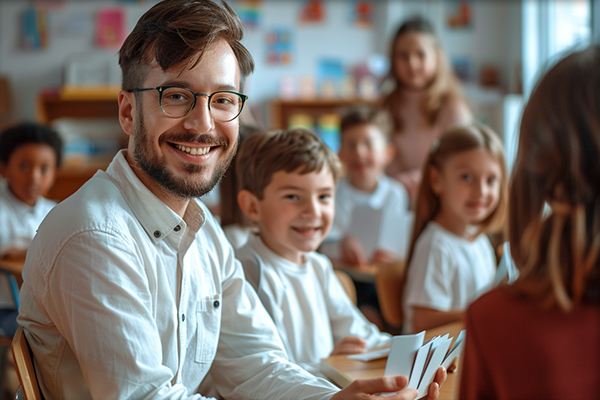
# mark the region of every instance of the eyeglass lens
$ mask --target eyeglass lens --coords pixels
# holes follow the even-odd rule
[[[167,88],[162,91],[160,98],[161,107],[166,114],[173,117],[182,117],[188,114],[194,106],[194,94],[190,90],[183,88]],[[217,121],[226,122],[230,121],[237,117],[241,111],[242,105],[242,99],[238,94],[229,92],[215,92],[210,96],[209,103],[209,107],[212,118]]]

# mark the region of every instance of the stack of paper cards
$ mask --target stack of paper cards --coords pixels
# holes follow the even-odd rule
[[[386,365],[385,376],[402,375],[409,377],[408,388],[414,388],[418,390],[418,399],[427,395],[429,385],[433,382],[437,369],[441,366],[448,368],[460,353],[464,344],[465,330],[462,330],[451,349],[449,350],[453,338],[449,338],[447,334],[443,336],[436,336],[423,344],[425,332],[412,335],[402,335],[393,337]]]

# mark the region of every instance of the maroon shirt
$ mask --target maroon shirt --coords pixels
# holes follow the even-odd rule
[[[562,399],[600,399],[600,304],[582,306],[569,313],[556,309],[544,310],[535,302],[521,298],[504,288],[499,288],[491,291],[481,297],[468,308],[466,319],[466,341],[461,365],[462,373],[460,399]]]

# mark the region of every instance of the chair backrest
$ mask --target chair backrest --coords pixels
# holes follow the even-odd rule
[[[406,270],[406,266],[404,261],[381,264],[375,276],[375,285],[382,316],[385,322],[392,327],[400,327],[403,322],[402,308],[403,296],[404,275]]]
[[[40,391],[31,357],[30,348],[26,338],[22,327],[19,327],[14,335],[12,343],[12,350],[18,377],[26,400],[42,400],[43,398]]]
[[[356,287],[350,276],[346,272],[336,269],[334,271],[337,277],[348,296],[355,306],[357,302]]]

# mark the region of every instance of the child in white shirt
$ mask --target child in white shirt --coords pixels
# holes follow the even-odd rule
[[[408,333],[415,332],[463,319],[465,309],[475,296],[492,283],[496,269],[496,262],[494,250],[485,232],[502,230],[506,210],[506,168],[501,142],[492,130],[482,125],[470,125],[451,129],[434,142],[423,170],[423,179],[419,190],[413,235],[409,253],[404,305],[404,331]]]
[[[249,242],[236,253],[244,268],[247,279],[257,291],[261,300],[274,321],[290,359],[311,372],[318,373],[318,361],[333,354],[358,353],[368,348],[388,344],[391,335],[381,332],[360,313],[347,296],[336,277],[329,259],[315,251],[329,231],[333,219],[335,182],[339,174],[339,161],[333,152],[313,133],[302,129],[286,131],[253,134],[245,140],[238,155],[236,168],[241,190],[238,195],[239,204],[246,217],[258,226],[259,234],[250,238]]]
[[[365,244],[357,240],[357,232],[353,232],[352,220],[353,214],[358,207],[362,207],[381,211],[380,215],[382,220],[391,212],[409,213],[409,197],[403,185],[385,175],[385,169],[394,157],[394,148],[390,140],[392,121],[387,111],[366,105],[351,107],[343,116],[341,122],[341,142],[339,157],[345,167],[346,175],[339,180],[336,190],[335,207],[335,216],[332,228],[320,250],[334,260],[339,260],[348,266],[361,266],[393,261],[406,257],[395,249],[386,248],[376,245],[371,254],[365,247]]]
[[[0,172],[5,179],[0,186],[0,257],[24,257],[27,250],[41,222],[56,203],[43,197],[47,193],[54,183],[56,170],[60,163],[62,151],[62,141],[56,132],[44,126],[28,123],[24,123],[6,129],[0,135]],[[0,329],[4,335],[13,335],[18,326],[16,322],[17,311],[12,289],[6,274],[0,274]]]

